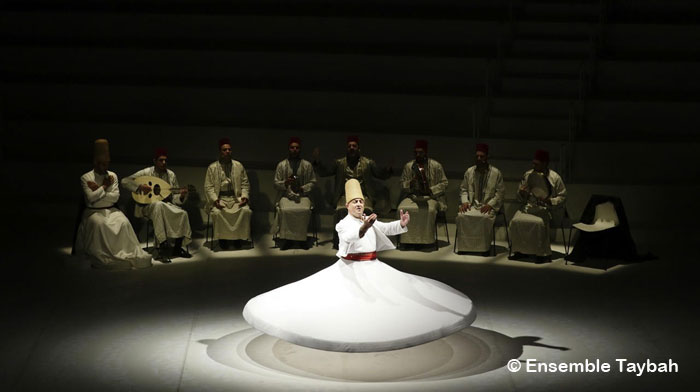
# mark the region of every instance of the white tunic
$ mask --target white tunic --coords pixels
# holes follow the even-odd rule
[[[466,170],[460,188],[460,198],[462,203],[469,203],[471,207],[469,211],[458,214],[455,221],[457,230],[456,247],[457,251],[476,252],[484,252],[489,250],[493,239],[493,226],[495,219],[495,215],[501,207],[503,202],[504,186],[502,174],[497,168],[489,165],[486,171],[479,171],[475,165]],[[486,203],[493,208],[489,213],[484,214],[479,211]]]
[[[365,352],[393,350],[417,345],[443,337],[467,327],[477,317],[471,302],[464,294],[438,281],[401,272],[376,259],[368,261],[350,261],[342,258],[350,253],[363,253],[395,248],[387,236],[405,232],[398,221],[390,223],[376,222],[363,237],[359,237],[360,220],[348,215],[336,225],[340,239],[338,255],[340,259],[332,265],[306,278],[255,297],[246,304],[243,315],[247,322],[260,331],[303,346],[332,351]]]
[[[100,186],[103,182],[105,176],[97,173],[93,170],[81,176],[81,185],[84,195],[86,206],[76,239],[76,253],[89,256],[93,266],[97,268],[116,269],[145,268],[151,265],[151,255],[142,249],[130,223],[124,214],[114,206],[119,198],[118,178],[114,172],[108,171],[106,175],[111,175],[115,181],[105,190],[101,185],[96,191],[92,191],[87,184],[90,180]]]
[[[214,162],[208,166],[205,178],[204,189],[207,202],[206,209],[210,211],[213,225],[213,239],[236,240],[243,240],[250,239],[250,224],[252,216],[252,211],[250,207],[250,201],[244,206],[240,205],[242,198],[249,199],[249,182],[246,171],[240,162],[232,159],[230,171],[225,172],[224,167],[219,161]],[[214,207],[214,203],[218,198],[225,206],[221,209]]]
[[[168,239],[183,238],[183,245],[188,245],[191,241],[191,229],[187,212],[179,206],[183,204],[180,194],[173,194],[171,202],[156,201],[146,205],[136,204],[134,213],[136,217],[146,217],[151,220],[153,225],[156,244],[160,244]],[[154,166],[143,169],[127,177],[122,180],[122,186],[131,192],[135,192],[139,186],[133,181],[136,177],[149,176],[161,178],[174,188],[178,188],[179,184],[175,173],[171,170],[167,169],[167,173],[160,173],[155,170]]]
[[[531,191],[525,199],[518,192],[518,197],[523,203],[522,207],[514,216],[509,225],[509,230],[512,242],[512,252],[542,256],[547,256],[551,255],[549,227],[553,215],[559,215],[566,200],[566,188],[560,176],[552,170],[548,170],[546,181],[547,189],[544,191],[551,200],[552,206],[542,206],[537,204],[537,199]],[[536,174],[532,169],[525,173],[521,182],[521,187],[529,183],[529,177]]]
[[[288,158],[278,163],[275,173],[273,183],[278,192],[278,199],[276,207],[276,212],[273,230],[281,239],[300,241],[306,241],[308,228],[311,217],[312,200],[308,197],[316,182],[315,172],[311,163],[300,158],[299,166],[295,174]],[[297,197],[288,198],[288,190],[284,181],[292,175],[296,175],[298,185],[300,186],[302,194]]]
[[[448,181],[441,163],[429,158],[425,166],[425,178],[432,194],[431,196],[409,197],[415,194],[411,184],[413,180],[422,181],[420,178],[416,179],[413,167],[415,160],[410,161],[404,165],[401,177],[402,197],[406,196],[401,201],[397,209],[410,212],[413,229],[405,234],[401,235],[401,242],[412,244],[429,244],[435,242],[436,218],[438,211],[446,209],[445,191],[448,185]]]

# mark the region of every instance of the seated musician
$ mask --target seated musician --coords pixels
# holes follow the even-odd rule
[[[107,170],[110,162],[109,145],[107,139],[99,139],[95,141],[94,168],[80,177],[85,205],[85,209],[82,214],[82,219],[77,231],[75,247],[75,253],[89,256],[93,268],[115,269],[119,270],[150,267],[152,256],[143,250],[128,219],[116,206],[119,196],[118,179],[115,173]]]
[[[289,139],[288,147],[289,153],[287,158],[278,163],[274,177],[274,186],[278,191],[277,211],[275,219],[275,226],[273,230],[278,236],[280,249],[284,250],[292,247],[296,244],[306,249],[308,248],[307,237],[307,231],[311,216],[312,201],[309,196],[316,182],[316,178],[312,164],[308,161],[300,158],[301,141],[297,136]]]
[[[456,250],[466,252],[480,252],[488,255],[493,239],[493,227],[495,219],[495,214],[502,208],[505,187],[502,174],[499,170],[488,162],[489,146],[481,143],[476,145],[475,165],[470,167],[465,171],[463,180],[460,186],[460,196],[461,202],[455,222],[457,227]]]
[[[143,194],[147,194],[153,190],[149,185],[145,184],[138,185],[135,181],[138,177],[146,176],[159,178],[169,184],[174,192],[164,201],[155,200],[147,204],[136,204],[135,211],[135,217],[146,217],[152,222],[154,231],[155,241],[158,251],[157,260],[169,264],[171,257],[181,257],[188,258],[193,257],[181,246],[188,245],[191,241],[192,233],[187,212],[180,207],[186,201],[188,193],[187,188],[179,189],[178,181],[174,172],[167,168],[168,154],[167,149],[159,148],[155,150],[153,161],[154,165],[143,169],[122,180],[122,186],[129,191]]]
[[[336,203],[336,208],[334,216],[334,224],[336,224],[347,215],[346,200],[344,188],[346,182],[350,179],[357,179],[361,186],[365,199],[365,210],[371,214],[374,210],[374,201],[372,189],[370,183],[372,177],[383,180],[388,179],[391,175],[393,171],[390,165],[384,168],[378,167],[374,160],[363,155],[360,149],[359,136],[347,136],[346,143],[346,156],[334,160],[330,166],[324,165],[320,159],[320,152],[318,148],[314,149],[313,154],[313,166],[317,173],[320,177],[335,176],[335,185],[334,200]],[[338,248],[338,235],[334,230],[333,246],[334,250]]]
[[[240,162],[232,159],[232,145],[230,139],[224,138],[219,141],[219,159],[208,166],[205,178],[204,189],[207,202],[207,209],[211,212],[214,230],[213,238],[218,241],[221,249],[226,250],[232,245],[236,250],[241,248],[241,240],[250,238],[252,211],[249,204],[249,195],[250,187],[248,177],[244,167]]]
[[[445,173],[441,164],[433,159],[428,158],[428,143],[424,140],[417,140],[414,147],[415,160],[410,161],[404,166],[401,176],[401,195],[398,209],[410,213],[414,228],[408,232],[401,234],[400,241],[404,248],[410,247],[419,248],[427,244],[435,244],[435,223],[437,212],[446,210],[445,192],[448,182]]]
[[[518,259],[528,255],[535,256],[538,263],[551,261],[550,235],[549,230],[552,218],[561,219],[567,194],[566,188],[560,175],[549,168],[549,152],[545,150],[537,150],[532,163],[532,169],[525,172],[516,196],[521,203],[521,207],[514,216],[509,225],[509,230],[512,242],[513,259]]]

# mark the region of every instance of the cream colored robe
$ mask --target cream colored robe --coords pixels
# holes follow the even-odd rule
[[[308,227],[311,216],[312,200],[308,197],[316,183],[316,178],[313,167],[310,162],[300,159],[299,166],[297,172],[297,181],[301,188],[302,194],[298,196],[291,194],[291,190],[286,187],[284,183],[287,178],[294,174],[288,158],[278,163],[274,177],[274,187],[278,191],[276,209],[276,213],[273,232],[278,234],[280,239],[300,241],[306,241]]]
[[[374,160],[361,155],[359,161],[354,169],[348,166],[347,157],[336,159],[330,167],[326,167],[319,162],[313,164],[318,173],[321,177],[335,175],[335,190],[334,197],[336,204],[336,210],[340,210],[338,215],[343,215],[346,207],[344,191],[345,182],[352,178],[356,179],[360,182],[363,194],[365,198],[365,208],[373,211],[374,203],[374,191],[369,184],[371,177],[382,179],[386,179],[390,177],[391,171],[378,168]]]
[[[76,254],[87,255],[91,260],[92,266],[96,268],[122,270],[134,268],[143,268],[151,266],[153,257],[142,249],[131,225],[127,218],[121,211],[114,207],[119,198],[118,178],[114,172],[108,171],[106,175],[111,175],[114,179],[112,185],[106,190],[100,186],[96,191],[92,191],[87,184],[90,180],[98,185],[102,184],[105,176],[97,173],[93,170],[81,176],[80,180],[86,207],[83,213],[82,221],[79,226],[76,241]]]
[[[469,203],[471,207],[467,212],[459,213],[455,219],[457,234],[456,247],[457,251],[476,252],[484,252],[490,249],[493,238],[493,226],[496,214],[502,206],[505,188],[501,172],[490,164],[484,172],[477,171],[476,164],[465,171],[463,180],[460,185],[460,203]],[[490,205],[493,209],[487,214],[480,213],[480,208],[486,204]]]
[[[136,204],[134,214],[137,217],[146,217],[152,222],[154,231],[156,245],[160,244],[168,239],[183,238],[183,245],[188,245],[191,241],[191,237],[192,233],[187,212],[179,206],[183,204],[180,194],[173,194],[171,202],[156,201],[146,205]],[[167,173],[158,173],[153,165],[122,179],[122,186],[131,192],[135,192],[139,186],[134,182],[135,177],[150,176],[160,178],[175,188],[179,187],[178,180],[173,170],[167,169]]]
[[[208,166],[205,178],[204,189],[207,203],[206,207],[211,213],[214,229],[213,239],[235,240],[250,239],[250,225],[252,214],[249,201],[245,206],[240,207],[240,198],[249,198],[249,182],[246,171],[240,162],[233,160],[230,173],[224,173],[224,169],[219,161],[214,162]],[[225,204],[225,208],[219,209],[214,206],[214,202],[219,199]],[[220,196],[220,192],[228,190],[233,191],[233,196]]]
[[[563,209],[566,199],[566,189],[562,179],[557,173],[549,169],[546,178],[549,185],[549,195],[553,206],[544,206],[538,205],[537,198],[530,193],[525,199],[518,193],[517,197],[523,204],[511,221],[509,227],[513,252],[541,256],[547,256],[551,255],[549,230],[551,221],[553,217],[558,219]],[[525,173],[521,182],[521,187],[528,183],[528,176],[537,174],[531,169]]]
[[[439,162],[429,158],[427,164],[426,179],[433,195],[428,197],[422,196],[411,198],[412,192],[410,185],[414,175],[412,168],[415,161],[410,161],[404,166],[401,177],[402,196],[404,197],[399,204],[398,209],[408,211],[411,217],[412,227],[410,231],[401,235],[400,240],[403,243],[416,244],[429,244],[435,242],[435,220],[438,211],[446,210],[445,191],[447,187],[448,183],[443,167]]]

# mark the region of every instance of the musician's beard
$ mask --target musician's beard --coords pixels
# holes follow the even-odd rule
[[[231,156],[223,156],[219,159],[221,163],[230,163],[232,160]]]
[[[346,157],[347,159],[348,165],[351,167],[355,167],[359,161],[359,157],[360,158],[359,152],[355,152],[355,153],[351,155],[351,153],[347,153]]]
[[[478,170],[484,170],[488,167],[488,163],[486,162],[477,162],[476,165]]]
[[[421,164],[425,164],[427,161],[427,156],[423,156],[425,157],[416,158],[416,162]]]

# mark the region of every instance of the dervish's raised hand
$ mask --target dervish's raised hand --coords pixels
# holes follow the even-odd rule
[[[377,219],[377,215],[373,213],[372,215],[367,216],[363,214],[362,219],[364,223],[363,224],[360,228],[359,233],[360,238],[362,238],[366,232],[374,223]]]
[[[400,210],[400,223],[402,228],[405,228],[408,224],[410,220],[410,216],[408,211],[406,211]]]
[[[377,219],[377,215],[374,213],[368,216],[363,214],[362,219],[364,223],[363,226],[365,226],[368,228],[372,226]]]

